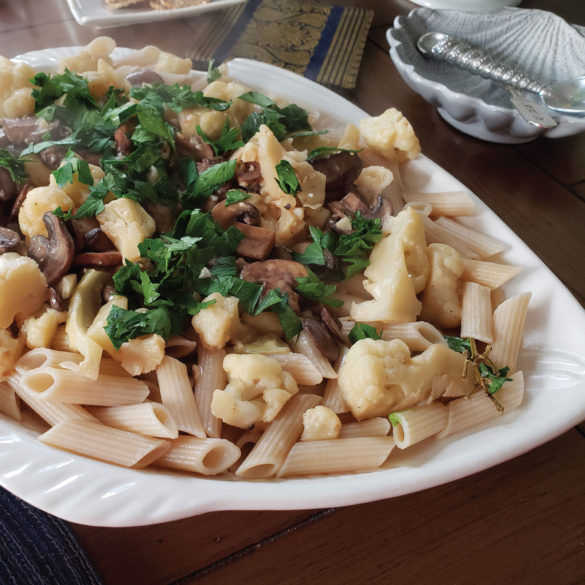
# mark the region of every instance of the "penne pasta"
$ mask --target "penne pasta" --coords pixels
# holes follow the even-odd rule
[[[436,434],[443,430],[447,424],[448,414],[448,408],[439,402],[432,402],[434,403],[414,407],[410,409],[392,413],[390,417],[392,428],[393,437],[398,448],[404,449]]]
[[[90,408],[90,412],[102,423],[109,426],[152,437],[173,439],[178,437],[178,428],[169,411],[164,405],[153,402],[144,402],[144,403],[105,407],[96,407]]]
[[[497,289],[522,272],[522,268],[510,265],[464,258],[464,271],[461,278],[465,281],[472,281],[492,289]]]
[[[454,191],[450,192],[426,193],[418,193],[402,192],[403,200],[408,204],[414,203],[419,204],[430,204],[432,208],[431,214],[437,216],[468,216],[476,214],[476,206],[473,200],[467,192],[463,191]]]
[[[47,348],[34,348],[20,357],[15,366],[15,370],[21,374],[27,371],[44,367],[59,367],[65,362],[75,362],[79,363],[84,358],[80,354],[68,351],[64,351]]]
[[[304,329],[297,335],[296,340],[293,344],[293,351],[297,352],[307,357],[310,361],[324,378],[336,378],[337,374],[329,362],[318,349],[312,339]]]
[[[81,376],[73,371],[57,368],[43,367],[23,373],[21,379],[21,385],[29,391],[37,394],[41,399],[76,404],[102,406],[111,406],[136,403],[144,401],[149,393],[147,385],[143,382],[135,378],[106,375],[101,375],[95,380]]]
[[[531,297],[531,293],[521,293],[502,302],[493,313],[493,341],[490,355],[490,359],[500,367],[506,366],[515,371],[522,339],[529,301]]]
[[[391,429],[391,423],[387,417],[376,417],[360,422],[354,422],[343,424],[340,431],[339,438],[344,438],[370,436],[387,436]]]
[[[392,437],[353,437],[319,441],[299,442],[294,444],[278,473],[277,477],[284,477],[319,474],[346,473],[372,470],[380,467],[387,459],[395,444]]]
[[[5,382],[0,382],[0,412],[16,420],[21,420],[21,414],[18,396],[11,386]]]
[[[337,378],[327,380],[323,397],[323,405],[329,408],[334,412],[338,414],[348,412],[349,409],[341,390]],[[335,364],[335,369],[337,372],[343,363],[348,350],[348,347],[341,347],[339,356]]]
[[[313,394],[298,394],[288,401],[277,416],[269,425],[249,454],[240,465],[236,471],[236,475],[243,478],[251,478],[255,479],[271,477],[277,474],[293,444],[299,439],[303,429],[302,416],[305,411],[321,403],[321,397]]]
[[[207,436],[212,437],[221,437],[221,420],[216,417],[211,410],[211,404],[213,393],[216,389],[225,389],[226,377],[223,367],[223,360],[226,352],[222,349],[209,349],[200,344],[197,349],[198,361],[198,366],[193,367],[199,372],[195,376],[195,398],[198,411],[204,429]]]
[[[473,338],[488,343],[493,342],[492,325],[492,316],[491,291],[489,288],[473,282],[465,282],[463,288],[461,310],[461,326],[460,335],[464,338]]]
[[[198,410],[192,387],[188,377],[186,365],[175,358],[165,356],[162,362],[156,369],[162,403],[168,408],[179,430],[204,439],[206,435]]]
[[[470,396],[456,399],[448,403],[447,409],[448,413],[447,422],[444,428],[436,437],[443,438],[468,429],[479,426],[488,421],[499,417],[500,415],[493,402],[483,392],[479,391]],[[506,412],[513,410],[521,404],[524,392],[524,382],[522,372],[517,372],[508,376],[513,380],[505,383],[495,396]]]
[[[100,423],[72,419],[60,422],[38,437],[45,444],[100,460],[126,467],[141,468],[147,466],[167,452],[171,447],[171,441],[150,438],[123,430],[111,428]]]
[[[298,385],[302,385],[311,386],[319,384],[323,381],[323,375],[317,366],[305,355],[301,353],[290,352],[288,353],[275,354],[273,353],[265,355],[276,360],[281,364],[283,371],[289,372],[295,379]]]
[[[233,443],[223,438],[210,438],[202,439],[193,437],[181,436],[171,442],[171,449],[155,461],[155,465],[166,468],[197,473],[204,475],[215,475],[225,472],[240,458],[240,449]]]

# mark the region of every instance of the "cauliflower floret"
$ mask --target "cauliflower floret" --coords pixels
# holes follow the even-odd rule
[[[427,246],[427,253],[431,269],[429,278],[422,295],[422,305],[421,319],[428,321],[440,328],[450,328],[457,327],[461,322],[461,300],[459,292],[459,283],[464,270],[464,264],[460,253],[449,245],[435,243]]]
[[[259,354],[229,354],[224,358],[223,367],[228,376],[228,383],[225,390],[215,390],[212,397],[211,408],[214,415],[228,424],[241,428],[247,428],[259,421],[266,422],[272,421],[290,397],[298,392],[298,387],[292,375],[282,370],[280,363],[275,359]]]
[[[344,363],[339,370],[338,380],[343,395],[354,417],[358,420],[379,416],[386,416],[391,412],[408,408],[429,399],[435,399],[442,395],[454,396],[467,394],[473,387],[473,380],[461,377],[465,360],[463,355],[452,350],[445,344],[434,344],[417,356],[411,357],[409,347],[401,339],[394,339],[389,341],[365,339],[357,342],[349,349]]]
[[[303,441],[334,439],[338,437],[341,429],[341,422],[337,414],[329,408],[321,405],[306,410],[303,414],[303,431],[300,440]]]
[[[75,207],[81,206],[86,200],[89,195],[90,186],[78,180],[78,173],[73,174],[73,182],[69,183],[66,183],[60,188],[55,177],[52,173],[49,180],[49,186],[59,189],[69,196],[73,202]],[[95,185],[101,181],[105,174],[101,167],[92,164],[88,164],[89,170]],[[64,161],[61,166],[68,163]]]
[[[112,342],[104,329],[107,324],[109,314],[113,305],[127,310],[128,302],[126,297],[117,294],[107,303],[100,308],[87,331],[87,336],[104,350],[127,371],[134,377],[152,371],[162,363],[165,353],[165,340],[159,334],[151,334],[131,339],[123,343],[119,349],[115,349]]]
[[[23,352],[24,346],[24,336],[20,335],[14,338],[9,329],[0,329],[0,381],[6,380],[11,374],[16,362]]]
[[[198,136],[197,127],[198,125],[205,135],[211,139],[216,140],[220,137],[227,115],[226,113],[202,107],[186,108],[179,113],[179,122],[182,134],[186,137]]]
[[[416,158],[420,153],[420,144],[409,121],[396,108],[389,108],[379,116],[361,120],[359,124],[360,131],[368,146],[388,159],[393,162],[403,162],[407,160]]]
[[[230,119],[231,126],[240,126],[246,117],[253,111],[254,107],[252,103],[239,99],[239,96],[247,92],[248,88],[234,81],[228,81],[216,80],[208,85],[204,91],[204,96],[212,97],[233,102],[227,112]]]
[[[364,272],[367,279],[364,283],[364,287],[375,299],[353,304],[351,308],[351,317],[357,321],[409,322],[415,320],[421,309],[421,304],[416,295],[424,288],[429,271],[423,222],[418,214],[411,208],[405,208],[392,221],[390,235],[386,236],[375,245],[370,256],[370,263]]]
[[[0,329],[4,329],[10,326],[16,316],[28,317],[37,311],[48,297],[48,286],[45,278],[36,262],[33,259],[11,252],[0,255]]]
[[[127,198],[118,198],[106,204],[103,211],[96,216],[102,230],[114,244],[124,258],[135,261],[141,257],[138,248],[138,244],[155,233],[156,227],[154,219],[137,202]]]
[[[203,299],[203,302],[215,301],[211,305],[201,310],[193,317],[191,322],[193,327],[198,334],[203,344],[212,348],[223,348],[227,342],[236,337],[240,326],[238,306],[239,300],[235,297],[230,296],[225,297],[216,291]]]
[[[38,316],[34,316],[24,320],[21,326],[21,331],[25,337],[25,345],[30,348],[49,347],[59,325],[66,322],[67,316],[67,311],[58,311],[45,305],[45,310]]]
[[[33,85],[30,80],[34,77],[36,72],[31,66],[22,62],[14,62],[4,57],[0,57],[0,117],[20,117],[34,112],[34,100],[31,94]]]
[[[27,239],[29,239],[36,235],[48,236],[47,230],[43,221],[44,212],[56,210],[59,206],[64,212],[71,210],[74,206],[74,201],[61,189],[55,184],[33,188],[28,192],[22,205],[19,211],[18,218],[20,229]]]

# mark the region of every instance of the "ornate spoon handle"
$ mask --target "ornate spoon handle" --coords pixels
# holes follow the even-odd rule
[[[508,65],[499,62],[490,55],[464,41],[443,33],[431,32],[422,35],[417,42],[418,49],[426,56],[434,60],[447,62],[470,72],[505,85],[511,86],[521,90],[539,93],[545,90],[544,86]]]

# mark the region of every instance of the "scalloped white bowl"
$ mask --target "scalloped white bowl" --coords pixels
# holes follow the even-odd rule
[[[479,14],[449,10],[433,10],[426,8],[419,8],[395,19],[394,26],[387,31],[391,58],[405,82],[428,102],[437,106],[440,114],[447,122],[462,132],[487,141],[499,143],[521,143],[530,141],[542,135],[553,139],[585,131],[585,118],[552,115],[559,124],[553,129],[544,129],[528,124],[513,106],[507,91],[490,81],[463,71],[451,65],[427,60],[416,49],[416,40],[425,32],[436,31],[455,35],[494,54],[504,56],[508,61],[517,63],[527,73],[546,83],[564,80],[585,74],[585,28],[570,25],[559,17],[547,11],[506,8],[495,13]]]

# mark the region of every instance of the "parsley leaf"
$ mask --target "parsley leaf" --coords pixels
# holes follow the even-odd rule
[[[221,73],[218,68],[219,67],[214,66],[214,60],[212,59],[208,62],[207,75],[207,83],[211,83],[221,77]]]
[[[57,182],[58,187],[61,188],[68,183],[74,183],[74,175],[77,175],[77,180],[81,183],[88,185],[93,185],[94,181],[87,161],[79,158],[70,150],[69,150],[62,161],[61,166],[52,172]]]
[[[479,364],[479,370],[480,374],[484,379],[490,395],[494,394],[499,390],[500,390],[506,381],[512,381],[512,378],[507,377],[509,371],[509,367],[500,368],[495,371],[489,366],[484,361]]]
[[[354,154],[359,152],[359,150],[343,148],[335,147],[322,146],[312,150],[307,157],[307,161],[309,162],[318,158],[335,154],[342,152],[346,152]]]
[[[130,97],[137,99],[141,102],[155,107],[162,112],[166,107],[178,114],[185,108],[198,107],[203,107],[219,111],[226,111],[230,106],[230,102],[216,98],[205,96],[202,91],[194,91],[187,85],[167,85],[160,83],[156,83],[151,85],[145,85],[141,87],[132,88],[130,92]]]
[[[348,335],[349,340],[353,344],[362,339],[372,339],[377,340],[381,339],[381,336],[373,326],[363,323],[356,322],[351,330]]]
[[[0,148],[0,167],[7,170],[12,180],[16,183],[23,183],[27,181],[28,176],[25,170],[25,160],[14,158],[8,150]]]
[[[229,189],[226,193],[225,207],[245,200],[249,198],[250,194],[241,190],[237,189]]]
[[[214,165],[199,174],[182,196],[183,203],[190,205],[195,205],[201,203],[223,184],[235,177],[236,159]]]
[[[113,305],[108,316],[105,331],[112,342],[116,350],[120,349],[123,343],[134,338],[149,334],[158,334],[165,339],[169,338],[172,332],[172,320],[167,308],[162,307],[142,312],[123,309]]]
[[[445,338],[450,349],[451,349],[459,353],[463,353],[467,352],[470,356],[472,350],[470,341],[471,340],[455,336],[444,335]]]
[[[336,285],[329,285],[321,281],[317,275],[309,269],[307,277],[297,277],[295,287],[298,293],[307,298],[316,302],[320,302],[335,307],[339,307],[343,305],[342,301],[338,299],[329,298],[336,290]]]
[[[77,74],[67,69],[62,73],[52,75],[45,73],[37,73],[31,81],[36,87],[32,91],[32,96],[35,101],[35,111],[38,112],[44,108],[52,105],[58,99],[66,95],[63,105],[66,109],[73,111],[77,110],[84,105],[97,108],[97,103],[90,93],[88,85],[88,80]]]
[[[291,163],[286,160],[282,160],[276,165],[275,169],[277,173],[277,177],[275,179],[282,191],[287,194],[296,196],[296,193],[301,189],[300,184]]]
[[[226,118],[219,138],[215,141],[210,139],[203,131],[198,124],[196,128],[198,133],[204,141],[210,145],[216,155],[220,155],[232,150],[239,148],[244,145],[243,141],[239,139],[240,130],[236,127],[230,128],[229,118]]]

